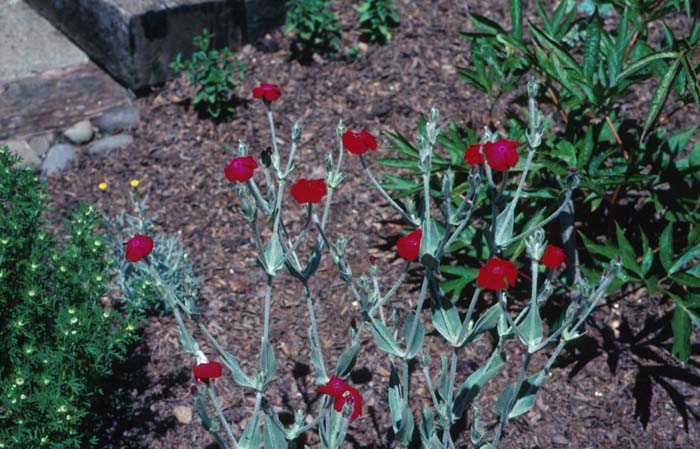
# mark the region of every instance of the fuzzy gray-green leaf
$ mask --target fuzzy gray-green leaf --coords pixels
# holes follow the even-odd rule
[[[377,344],[381,349],[389,354],[399,357],[403,357],[404,351],[400,349],[398,343],[389,330],[382,322],[372,318],[371,321],[371,332]]]

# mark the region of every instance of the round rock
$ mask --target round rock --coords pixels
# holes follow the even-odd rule
[[[41,165],[41,161],[39,157],[36,153],[25,140],[13,140],[0,145],[1,146],[6,145],[10,152],[21,157],[21,161],[16,165],[19,167],[33,167],[37,168]]]
[[[89,148],[89,153],[95,155],[106,156],[115,150],[121,149],[130,145],[133,143],[133,137],[127,134],[117,134],[117,135],[105,137],[94,142]]]
[[[28,143],[38,156],[42,158],[46,155],[52,144],[55,136],[51,133],[49,134],[38,135],[29,139]]]
[[[89,120],[85,120],[75,124],[69,128],[64,132],[64,136],[69,139],[72,143],[77,144],[83,144],[88,142],[93,139],[94,133],[91,122]]]
[[[122,130],[129,129],[139,123],[140,119],[140,111],[138,108],[131,106],[118,106],[109,109],[95,120],[95,124],[103,133],[110,134]]]
[[[42,171],[44,175],[49,175],[63,171],[76,156],[76,150],[72,145],[66,144],[59,144],[53,146],[50,148],[42,165]]]

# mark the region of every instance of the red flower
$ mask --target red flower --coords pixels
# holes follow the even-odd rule
[[[472,167],[474,167],[483,164],[485,160],[483,155],[480,151],[481,144],[475,144],[467,148],[464,155],[464,161],[468,163]]]
[[[346,131],[342,136],[343,145],[351,154],[361,155],[365,153],[369,150],[377,150],[377,142],[375,137],[365,130],[364,129],[358,132],[354,131]]]
[[[197,381],[205,380],[213,378],[217,378],[221,376],[222,372],[222,367],[221,363],[214,361],[210,362],[199,364],[193,367],[193,372],[194,376]]]
[[[149,237],[144,235],[136,235],[127,242],[126,255],[126,259],[131,262],[138,262],[150,254],[153,248],[154,244],[153,240]]]
[[[556,269],[563,263],[566,258],[564,251],[562,248],[552,245],[547,245],[544,255],[542,256],[541,263],[547,267],[551,269]]]
[[[519,146],[523,143],[512,141],[502,139],[496,142],[489,142],[484,144],[484,153],[489,166],[495,170],[503,172],[510,168],[514,167],[517,163],[519,159],[519,155],[516,149]]]
[[[341,396],[346,390],[348,386],[346,384],[339,376],[333,375],[329,380],[326,385],[319,387],[319,392],[334,397]]]
[[[314,203],[320,203],[322,199],[327,193],[327,187],[325,181],[322,179],[301,179],[291,187],[291,194],[298,204]]]
[[[224,172],[226,177],[229,181],[244,182],[252,178],[254,170],[260,167],[253,157],[249,156],[235,157],[225,168]]]
[[[349,402],[353,405],[353,410],[350,416],[350,422],[361,416],[362,412],[362,397],[358,390],[346,384],[342,379],[335,375],[333,375],[327,383],[326,385],[319,387],[319,393],[326,394],[334,398],[334,409],[338,412],[342,412],[346,404]]]
[[[260,87],[255,87],[252,91],[254,98],[258,99],[262,99],[266,102],[270,103],[276,101],[280,96],[280,91],[278,86],[271,84],[265,83],[261,83]]]
[[[517,268],[511,261],[505,260],[496,257],[488,260],[486,264],[479,270],[477,281],[478,286],[483,289],[487,289],[496,291],[508,288],[508,287],[515,285],[517,278]]]
[[[409,234],[400,238],[397,243],[397,249],[399,256],[408,261],[414,261],[418,258],[420,247],[420,243],[422,236],[422,229],[417,229]]]
[[[351,422],[361,416],[362,412],[362,397],[358,390],[350,386],[346,386],[346,392],[342,395],[335,397],[334,404],[334,409],[338,412],[342,412],[346,404],[346,403],[350,402],[352,404],[353,408],[352,412],[349,418]]]

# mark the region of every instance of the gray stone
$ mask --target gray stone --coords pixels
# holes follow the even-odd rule
[[[139,89],[170,79],[173,74],[168,65],[180,51],[187,57],[193,52],[192,39],[206,27],[216,35],[214,46],[219,47],[228,46],[234,50],[246,42],[253,42],[268,32],[282,25],[285,18],[284,0],[67,0],[26,0],[76,42],[94,59],[104,66],[114,77],[123,81],[132,89]]]
[[[9,140],[19,136],[25,136],[57,131],[61,132],[75,123],[88,117],[93,117],[114,106],[130,104],[130,99],[126,89],[115,81],[95,64],[90,62],[55,70],[51,70],[7,83],[0,82],[0,140]],[[6,44],[0,38],[0,47]]]
[[[75,124],[66,130],[64,132],[64,136],[69,139],[72,143],[80,145],[88,142],[93,139],[94,133],[91,122],[88,120],[84,120]]]
[[[106,111],[99,117],[95,120],[95,124],[100,131],[110,134],[120,130],[129,129],[139,123],[140,119],[140,111],[138,108],[129,106],[117,106]]]
[[[1,144],[0,146],[7,146],[11,153],[18,155],[23,159],[15,166],[22,167],[38,167],[41,165],[41,161],[39,157],[25,140],[12,140]]]
[[[61,172],[66,169],[70,162],[74,160],[76,156],[76,150],[74,146],[67,144],[57,144],[50,148],[42,165],[42,174],[49,175]]]
[[[53,134],[44,134],[30,138],[28,142],[30,146],[39,157],[42,158],[46,155],[53,142],[54,137]]]
[[[105,137],[96,141],[90,146],[89,151],[90,154],[102,156],[106,156],[110,153],[115,150],[121,149],[130,145],[133,143],[133,137],[127,134],[117,134],[117,135]]]

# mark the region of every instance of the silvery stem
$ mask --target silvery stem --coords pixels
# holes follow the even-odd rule
[[[419,227],[419,223],[416,222],[393,200],[379,183],[374,176],[367,165],[367,164],[362,155],[360,155],[360,160],[363,167],[366,173],[373,185],[377,188],[380,193],[384,198],[392,207],[398,211],[407,222]]]
[[[321,360],[321,366],[323,370],[323,378],[327,377],[325,370],[325,364],[322,351],[320,351],[321,347],[317,324],[312,297],[307,281],[303,285],[309,314],[313,337],[317,346],[319,349],[319,355]]]
[[[235,448],[238,448],[238,442],[233,434],[232,430],[225,417],[222,408],[215,391],[212,386],[208,386],[207,389],[208,393],[216,411],[217,415],[223,426],[226,433],[229,438],[233,443]]]

